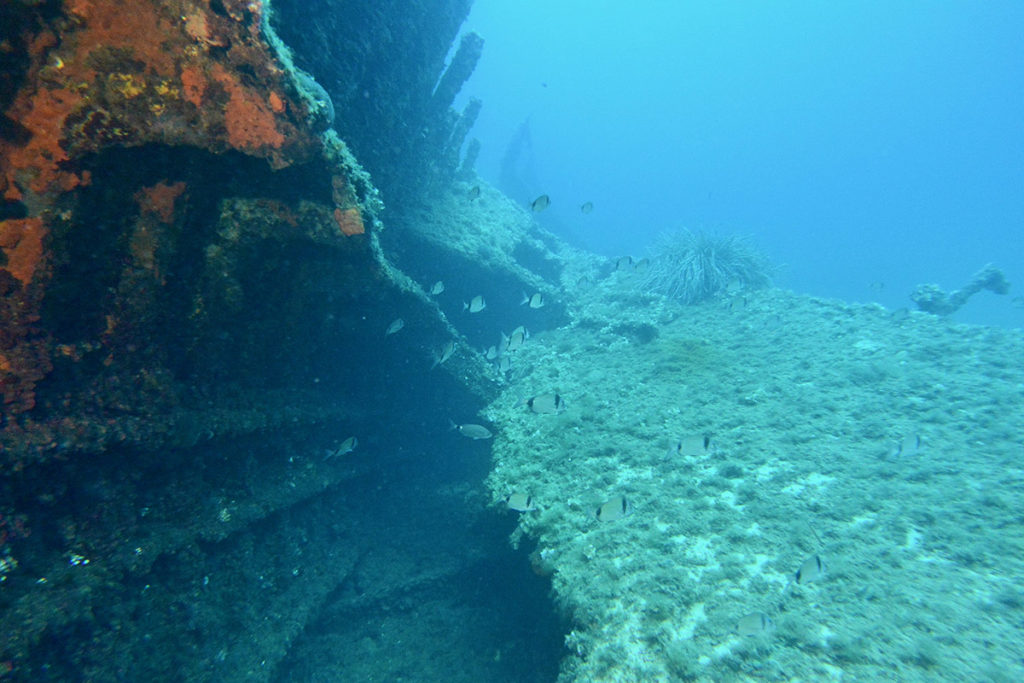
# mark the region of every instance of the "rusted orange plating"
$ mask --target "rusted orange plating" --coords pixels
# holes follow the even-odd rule
[[[305,107],[288,96],[283,73],[260,33],[263,5],[257,0],[221,0],[215,13],[204,0],[66,0],[63,17],[22,40],[31,62],[23,85],[4,114],[26,133],[16,140],[0,140],[0,193],[7,202],[22,202],[28,216],[0,221],[0,277],[0,326],[4,331],[0,344],[0,380],[5,412],[21,412],[32,407],[34,383],[49,371],[47,344],[32,327],[47,283],[48,236],[60,197],[91,181],[77,163],[80,156],[114,146],[135,146],[150,143],[198,147],[218,154],[230,149],[265,159],[276,169],[307,159],[320,143],[305,125]],[[159,184],[144,191],[142,207],[169,223],[182,187]],[[343,211],[344,230],[361,230],[360,218]]]

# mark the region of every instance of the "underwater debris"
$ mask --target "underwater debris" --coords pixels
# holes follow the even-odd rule
[[[726,292],[731,283],[737,282],[745,288],[755,288],[768,286],[772,269],[766,257],[741,236],[720,236],[683,230],[661,234],[652,249],[649,266],[640,285],[642,289],[677,300],[684,304],[698,303]]]
[[[483,38],[474,32],[469,32],[463,36],[448,65],[435,86],[431,101],[435,112],[446,112],[451,107],[457,95],[466,81],[472,74],[481,56],[484,43]]]
[[[922,284],[917,286],[910,296],[920,310],[937,315],[950,315],[966,304],[970,297],[978,292],[986,289],[996,294],[1004,295],[1009,292],[1010,284],[1000,270],[991,264],[987,264],[973,276],[970,282],[961,289],[947,293],[934,284]]]

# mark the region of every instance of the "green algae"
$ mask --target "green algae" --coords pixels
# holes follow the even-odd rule
[[[707,375],[726,363],[726,359],[704,340],[678,336],[660,339],[655,343],[654,354],[654,370],[660,375],[665,375],[670,380],[676,378],[689,378]]]

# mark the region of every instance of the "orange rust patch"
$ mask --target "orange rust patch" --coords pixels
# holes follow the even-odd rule
[[[176,200],[186,188],[186,184],[180,181],[170,185],[160,182],[142,189],[135,197],[142,211],[156,214],[162,222],[169,223],[173,220],[174,206]]]
[[[0,139],[0,196],[9,201],[23,201],[38,206],[81,185],[75,163],[85,153],[96,152],[112,144],[130,146],[154,141],[172,145],[196,145],[220,154],[227,147],[252,155],[266,157],[274,168],[285,167],[318,143],[286,116],[289,110],[302,107],[289,100],[280,86],[281,71],[266,48],[258,27],[262,3],[234,0],[223,4],[229,15],[213,11],[206,0],[159,2],[155,0],[64,0],[65,18],[32,37],[28,50],[33,60],[25,82],[4,114],[22,125],[29,134],[17,142]],[[226,53],[211,53],[211,46],[226,47]]]
[[[273,112],[280,114],[285,111],[285,104],[281,97],[275,92],[271,91],[268,97],[269,104]]]
[[[32,38],[31,42],[28,48],[30,54],[34,56],[41,56],[47,50],[57,44],[57,36],[52,32],[48,30],[42,30],[39,34]]]
[[[205,14],[199,11],[195,11],[185,17],[185,30],[191,37],[199,41],[205,42],[209,40],[210,36]]]
[[[67,3],[67,7],[70,13],[77,15],[79,18],[84,19],[88,18],[91,7],[89,0],[71,0]]]
[[[365,233],[365,228],[360,214],[358,210],[354,208],[343,210],[340,208],[335,208],[334,213],[335,220],[343,234],[350,236]]]
[[[21,200],[26,189],[38,194],[59,191],[67,192],[79,185],[79,178],[69,172],[61,171],[59,165],[68,160],[67,150],[61,144],[67,117],[83,105],[90,106],[88,85],[96,80],[97,75],[90,59],[92,52],[98,49],[122,48],[128,50],[134,59],[157,71],[172,75],[175,55],[163,46],[176,27],[163,15],[164,10],[155,3],[114,0],[99,3],[76,0],[67,8],[77,20],[76,28],[61,32],[59,41],[54,33],[44,30],[32,40],[29,51],[36,61],[31,78],[35,79],[35,87],[23,89],[8,111],[7,116],[19,122],[33,135],[22,148],[0,143],[0,166],[7,178],[5,197],[10,200]],[[138,84],[132,75],[132,89],[142,87],[140,74]]]
[[[141,2],[134,0],[107,0],[99,3],[79,3],[81,14],[85,21],[84,29],[75,33],[75,52],[83,58],[89,53],[101,47],[126,49],[137,59],[143,62],[158,73],[169,75],[173,73],[175,55],[173,51],[165,49],[165,44],[181,34],[182,24],[174,25],[164,16],[159,3]]]
[[[43,255],[43,247],[42,243],[47,231],[40,217],[20,219],[9,219],[0,223],[0,246],[7,258],[6,269],[24,285],[28,285]]]
[[[69,174],[61,172],[57,166],[69,158],[60,142],[63,124],[68,115],[74,111],[82,99],[80,95],[65,89],[39,89],[30,98],[16,103],[9,113],[10,117],[20,122],[33,135],[24,147],[0,145],[7,162],[8,183],[7,198],[15,200],[22,198],[18,185],[30,187],[33,192],[44,193],[52,187],[73,187],[78,184],[77,178],[66,178]],[[20,172],[26,173],[26,177],[19,177]]]
[[[201,70],[194,67],[187,67],[182,70],[181,79],[185,99],[197,107],[201,107],[205,91],[207,87],[207,82]]]
[[[258,152],[264,147],[279,148],[285,143],[285,137],[277,130],[275,115],[259,95],[250,91],[220,64],[215,64],[212,75],[225,89],[229,96],[229,100],[225,108],[225,124],[228,134],[229,144],[237,150],[248,152]]]

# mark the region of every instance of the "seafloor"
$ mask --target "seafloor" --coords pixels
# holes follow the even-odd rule
[[[551,574],[556,598],[576,619],[562,673],[567,680],[901,680],[1024,681],[1020,644],[1024,597],[1024,520],[1023,515],[1024,341],[1018,332],[956,324],[930,315],[812,298],[774,289],[743,293],[687,308],[636,292],[630,274],[618,273],[583,294],[570,326],[536,335],[517,354],[510,385],[485,413],[498,426],[490,484],[496,506],[513,491],[530,494],[538,509],[521,513],[520,533],[539,540],[532,559],[538,571]],[[561,414],[533,414],[522,401],[547,391],[560,393],[568,408]],[[630,512],[617,520],[599,522],[594,511],[614,496],[625,496]],[[826,566],[824,576],[796,582],[795,572],[817,554]],[[739,635],[736,624],[751,612],[768,616],[763,632]]]

